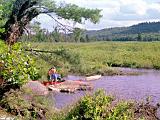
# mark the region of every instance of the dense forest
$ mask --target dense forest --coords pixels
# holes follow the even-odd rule
[[[95,30],[87,31],[85,32],[85,36],[89,36],[88,37],[93,39],[94,40],[112,41],[160,41],[160,33],[159,35],[160,29],[160,22],[146,22],[144,23],[139,23],[139,24],[128,27],[120,27],[110,28],[99,30]]]

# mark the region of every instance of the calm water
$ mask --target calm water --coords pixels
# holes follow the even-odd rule
[[[151,96],[153,103],[160,102],[160,71],[156,70],[135,69],[123,68],[117,68],[120,69],[123,71],[132,72],[136,71],[135,72],[143,73],[141,75],[133,76],[104,76],[100,79],[95,81],[90,82],[94,85],[94,90],[96,90],[100,88],[103,88],[107,93],[108,94],[112,94],[116,96],[117,98],[122,99],[129,99],[140,100],[144,100],[149,96]],[[85,95],[85,92],[78,92],[74,94],[57,93],[53,93],[53,98],[56,102],[55,103],[57,108],[61,108],[70,104],[77,101],[81,96]],[[85,77],[75,76],[68,76],[66,79],[73,80],[82,79]]]

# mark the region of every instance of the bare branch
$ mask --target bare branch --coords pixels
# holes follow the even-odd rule
[[[66,25],[65,25],[60,22],[50,14],[48,13],[45,14],[48,15],[50,17],[56,22],[63,27],[69,31],[72,31],[74,28],[70,26]]]

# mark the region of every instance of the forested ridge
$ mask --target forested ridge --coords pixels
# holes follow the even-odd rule
[[[85,32],[85,36],[89,36],[88,37],[93,39],[94,40],[99,40],[110,41],[108,40],[115,41],[159,41],[160,39],[160,33],[159,35],[160,29],[160,22],[147,22],[143,23],[140,23],[136,25],[134,25],[127,27],[121,27],[109,28],[98,30],[93,30],[87,31]]]

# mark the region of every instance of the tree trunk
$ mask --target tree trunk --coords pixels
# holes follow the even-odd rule
[[[25,26],[35,17],[40,14],[40,10],[39,12],[36,8],[32,8],[33,6],[37,4],[37,2],[35,1],[31,2],[31,0],[16,0],[16,2],[14,4],[13,8],[12,13],[9,18],[4,27],[5,29],[5,33],[1,34],[1,39],[5,40],[9,45],[13,45],[22,35],[25,29]]]
[[[7,31],[5,40],[9,45],[13,45],[18,39],[22,34],[22,30],[21,32],[20,27],[17,21],[16,24],[15,22],[12,26],[11,24],[9,31]]]

